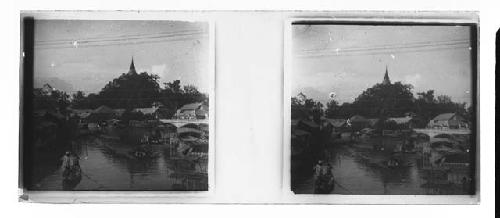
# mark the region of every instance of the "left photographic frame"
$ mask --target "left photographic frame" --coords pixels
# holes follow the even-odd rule
[[[169,194],[208,194],[214,190],[214,76],[214,51],[213,24],[199,15],[183,13],[165,14],[158,16],[128,12],[21,12],[20,80],[21,84],[20,149],[20,179],[21,199],[31,199],[30,195],[54,192],[63,193],[79,191],[152,191]]]

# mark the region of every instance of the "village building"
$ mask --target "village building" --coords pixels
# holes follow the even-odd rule
[[[373,129],[377,128],[378,124],[379,126],[380,120],[379,118],[370,118],[372,119],[367,119],[368,125],[368,127]]]
[[[136,108],[131,111],[134,112],[139,112],[148,117],[151,119],[159,119],[158,112],[158,108],[159,110],[160,105],[156,104],[153,104],[152,107],[148,108]]]
[[[339,132],[339,131],[347,128],[347,120],[345,119],[333,119],[325,118],[324,120],[325,126],[331,126],[331,127],[334,131]]]
[[[77,117],[82,120],[86,119],[93,111],[92,109],[70,109],[70,116],[73,117]]]
[[[461,116],[455,113],[446,113],[438,115],[429,121],[428,126],[430,128],[453,129],[461,129],[463,128],[468,129],[469,127],[467,120]]]
[[[369,120],[364,117],[360,115],[355,115],[351,117],[347,120],[347,125],[353,129],[358,131],[365,128],[369,127]]]
[[[412,117],[411,116],[407,116],[405,117],[392,117],[387,119],[386,122],[393,122],[397,124],[400,129],[411,129],[416,128],[417,124],[416,120]]]
[[[116,118],[116,112],[112,109],[111,108],[104,105],[102,105],[91,112],[91,113],[87,118],[88,121],[93,123],[97,123]]]
[[[48,117],[53,117],[57,119],[65,119],[65,116],[57,110],[41,109],[33,111],[33,114],[35,118]]]
[[[308,132],[303,130],[297,129],[295,130],[293,130],[291,134],[292,141],[292,144],[299,144],[303,146],[308,147],[309,145],[309,138],[311,135],[312,134]],[[293,143],[294,141],[298,140],[297,143]]]
[[[149,116],[154,119],[157,119],[157,113],[156,113],[158,108],[136,108],[131,111],[133,112],[139,112],[143,114],[144,115]]]
[[[323,128],[325,128],[329,130],[333,138],[341,138],[341,132],[346,131],[348,128],[346,119],[334,119],[324,118],[322,124]]]
[[[296,156],[301,155],[310,147],[310,141],[311,133],[308,132],[300,129],[293,129],[291,133],[291,152],[292,156]]]
[[[296,159],[300,159],[304,158],[304,155],[307,155],[307,151],[310,149],[312,137],[312,131],[319,130],[319,125],[318,125],[311,121],[306,121],[304,124],[304,120],[292,119],[291,122],[291,154],[292,158]],[[297,165],[292,166],[292,171],[297,169]]]
[[[120,108],[116,108],[118,109],[113,109],[115,112],[116,116],[121,117],[126,111],[126,109]]]
[[[299,120],[297,123],[297,129],[305,130],[306,131],[310,133],[314,133],[320,130],[320,125],[319,125],[312,121],[308,120]]]
[[[196,102],[198,103],[193,103],[187,104],[178,109],[175,115],[173,116],[177,119],[208,119],[209,114],[208,116],[209,110],[208,105],[205,104],[201,102]]]
[[[77,124],[78,122],[78,127],[81,128],[85,129],[88,128],[88,118],[91,114],[93,110],[91,109],[73,109],[69,108],[69,114],[71,119],[76,120]]]

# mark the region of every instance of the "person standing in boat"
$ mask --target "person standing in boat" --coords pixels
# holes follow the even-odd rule
[[[67,150],[61,159],[62,163],[62,169],[65,170],[70,169],[71,165],[70,164],[70,152],[68,151]]]
[[[327,162],[322,162],[320,166],[319,175],[315,178],[314,185],[314,193],[319,194],[327,194],[331,192],[334,188],[333,172],[332,169],[331,165]]]
[[[327,162],[323,162],[322,166],[321,167],[321,176],[324,176],[328,177],[328,178],[333,176],[333,168],[330,163]]]
[[[323,164],[322,160],[318,160],[318,161],[314,167],[313,168],[314,175],[313,176],[315,181],[319,176],[320,176],[322,167],[322,162]]]
[[[72,169],[73,170],[78,168],[79,166],[79,159],[78,155],[74,154],[76,153],[71,153],[69,157],[69,163],[70,169]]]

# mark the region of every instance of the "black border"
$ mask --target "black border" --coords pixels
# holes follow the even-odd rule
[[[495,92],[499,91],[496,85],[499,81],[498,76],[496,76],[496,74],[500,74],[500,27],[496,33],[495,50],[496,61],[495,65]],[[499,192],[499,187],[498,168],[498,162],[496,158],[495,159],[495,196],[497,196]],[[497,126],[500,122],[500,118],[499,120],[497,110],[500,106],[499,101],[500,99],[496,93],[495,94],[495,126]],[[499,128],[495,128],[495,141],[497,141],[497,137],[496,136],[500,134]],[[499,217],[500,215],[495,206],[495,217]],[[499,151],[495,148],[495,156],[498,156]]]
[[[33,144],[33,110],[33,100],[34,72],[34,24],[35,22],[33,17],[21,17],[21,52],[20,57],[22,65],[21,64],[20,83],[20,117],[19,115],[20,122],[19,133],[20,151],[19,155],[20,159],[19,176],[19,188],[32,187],[33,178],[31,176],[33,171],[32,150],[26,145]]]

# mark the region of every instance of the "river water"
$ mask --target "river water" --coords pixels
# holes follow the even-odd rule
[[[99,140],[91,140],[78,144],[75,149],[80,159],[80,164],[82,172],[81,179],[71,190],[136,190],[140,191],[153,190],[172,190],[178,187],[182,184],[186,184],[183,175],[202,174],[206,175],[206,164],[186,164],[170,155],[170,149],[166,146],[157,146],[153,149],[159,154],[156,158],[140,160],[127,158],[116,154],[111,150],[101,144],[106,142]],[[43,178],[36,186],[36,190],[63,190],[62,169],[56,167],[52,173]],[[189,187],[183,187],[180,189],[195,190],[202,190],[206,188],[207,184],[207,178],[202,176],[201,181],[191,182]]]
[[[418,152],[413,154],[402,154],[399,158],[406,161],[409,166],[400,168],[388,168],[381,165],[381,163],[389,159],[393,153],[388,149],[384,151],[374,150],[372,144],[359,142],[332,146],[327,149],[326,154],[330,157],[328,161],[333,168],[334,176],[336,184],[334,189],[330,194],[348,194],[371,195],[412,195],[435,194],[463,194],[465,191],[454,188],[432,187],[426,187],[425,185],[428,181],[422,166],[422,157]],[[300,178],[293,190],[297,194],[310,194],[314,193],[314,182],[312,176]]]

